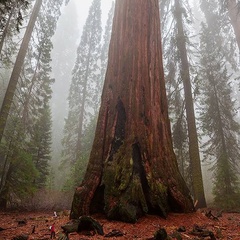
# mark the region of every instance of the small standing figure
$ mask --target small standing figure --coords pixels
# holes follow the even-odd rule
[[[50,228],[51,234],[51,238],[50,236],[51,239],[55,238],[55,225],[54,224],[56,223],[53,223]]]

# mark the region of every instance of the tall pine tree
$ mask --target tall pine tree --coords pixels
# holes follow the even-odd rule
[[[169,28],[169,25],[174,26],[174,30],[164,41],[168,40],[167,49],[168,54],[166,55],[168,60],[167,68],[168,70],[168,77],[170,85],[170,91],[173,91],[174,101],[172,101],[176,107],[177,111],[175,112],[174,137],[178,137],[175,139],[175,147],[181,148],[176,152],[180,154],[180,159],[184,158],[184,153],[186,144],[180,144],[186,142],[186,137],[184,133],[187,126],[189,153],[191,183],[193,196],[196,203],[196,207],[205,207],[206,205],[201,168],[201,164],[199,151],[197,130],[195,116],[194,103],[192,89],[192,81],[193,77],[190,72],[191,68],[190,59],[188,31],[187,27],[191,22],[191,18],[187,15],[191,15],[190,7],[187,0],[180,1],[176,0],[174,1],[163,1],[162,4],[163,9],[168,13],[168,9],[172,8],[172,15],[168,21],[164,26]],[[183,173],[184,162],[180,164]],[[184,116],[183,108],[186,114],[186,120]],[[172,25],[168,23],[172,21]],[[169,30],[167,30],[167,34],[169,34]]]
[[[17,189],[8,188],[10,180],[13,182],[17,180],[14,177],[18,171],[14,164],[18,165],[21,160],[17,155],[26,155],[31,164],[35,170],[36,174],[31,176],[32,178],[28,179],[28,183],[32,183],[32,188],[38,189],[45,186],[47,177],[50,157],[51,133],[51,118],[49,104],[52,92],[51,87],[53,80],[50,75],[51,71],[50,61],[51,62],[50,54],[52,47],[51,38],[55,30],[57,20],[60,14],[61,1],[48,0],[50,1],[44,1],[43,7],[39,13],[34,28],[29,46],[27,46],[26,57],[20,73],[20,79],[16,87],[17,91],[15,92],[13,100],[14,104],[11,107],[6,130],[6,136],[3,143],[5,147],[4,150],[4,165],[3,170],[4,176],[1,180],[1,196],[0,203],[2,203],[1,208],[5,207],[10,195]],[[19,177],[18,181],[22,182]],[[22,174],[22,178],[26,175]],[[26,186],[22,183],[22,187]]]
[[[63,12],[59,20],[56,32],[52,39],[53,45],[53,50],[51,55],[53,60],[52,63],[52,74],[55,79],[55,81],[52,87],[53,95],[52,93],[51,105],[53,125],[52,128],[52,160],[51,162],[55,177],[54,182],[58,184],[54,185],[60,189],[65,179],[62,178],[62,175],[67,174],[67,168],[61,168],[55,167],[60,164],[61,160],[61,156],[62,146],[61,141],[63,137],[63,132],[65,120],[64,118],[67,116],[68,110],[68,103],[66,100],[68,96],[70,83],[71,83],[71,74],[72,68],[74,64],[76,56],[76,50],[78,45],[79,31],[78,27],[76,24],[77,20],[78,20],[76,3],[72,0],[68,5],[63,8]]]
[[[69,104],[69,111],[64,130],[63,147],[63,162],[74,163],[81,157],[84,134],[88,124],[96,114],[98,110],[99,97],[100,93],[99,90],[101,85],[100,70],[101,37],[102,30],[101,25],[101,0],[93,0],[83,31],[80,43],[77,52],[77,57],[72,74],[72,82],[70,88],[68,100]]]
[[[213,191],[215,202],[218,206],[225,208],[232,208],[238,206],[239,193],[238,176],[238,167],[240,156],[240,152],[237,140],[237,134],[239,134],[240,126],[236,121],[235,115],[235,104],[232,98],[232,89],[231,84],[233,80],[229,72],[232,71],[231,65],[234,65],[234,53],[231,48],[232,42],[229,38],[230,34],[225,34],[230,30],[224,23],[223,16],[218,14],[217,7],[217,1],[210,1],[202,1],[201,6],[206,18],[206,23],[202,23],[201,44],[201,68],[200,70],[202,101],[200,112],[203,132],[207,139],[203,146],[204,148],[205,160],[211,163],[213,173],[214,185]]]
[[[1,38],[4,38],[5,29],[9,27],[7,27],[9,19],[13,18],[15,27],[19,32],[19,28],[21,25],[23,20],[22,11],[26,9],[29,5],[30,1],[26,0],[6,0],[8,1],[1,0],[0,3],[0,34]]]
[[[228,13],[229,18],[226,19],[225,24],[228,25],[231,23],[235,36],[236,41],[238,46],[239,51],[239,55],[240,53],[240,2],[237,0],[218,0],[220,8],[220,11],[223,12]],[[240,54],[239,56],[240,58]]]
[[[4,133],[4,132],[6,125],[11,106],[13,102],[14,94],[16,90],[20,75],[22,66],[23,66],[25,57],[27,52],[28,45],[30,41],[35,23],[40,10],[42,4],[42,0],[37,0],[35,3],[28,25],[26,29],[22,43],[13,68],[12,72],[5,95],[1,108],[0,113],[0,144],[3,139]]]

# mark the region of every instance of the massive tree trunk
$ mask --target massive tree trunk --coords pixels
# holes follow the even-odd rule
[[[1,142],[9,113],[13,99],[16,88],[21,70],[23,65],[27,50],[34,26],[42,3],[42,0],[36,0],[36,2],[27,27],[21,46],[18,54],[16,60],[11,76],[5,96],[2,105],[0,112],[0,142]]]
[[[80,105],[79,121],[78,126],[77,144],[76,147],[76,157],[75,162],[76,162],[80,159],[82,152],[82,145],[83,129],[84,117],[86,100],[87,90],[88,77],[89,71],[90,57],[91,51],[89,50],[88,56],[87,67],[84,79],[83,89],[82,94]],[[90,48],[91,50],[91,47]]]
[[[201,164],[199,150],[198,139],[196,125],[193,99],[192,95],[190,74],[189,65],[186,46],[186,40],[183,28],[183,21],[182,16],[183,12],[180,4],[180,0],[175,0],[175,12],[177,24],[177,31],[178,29],[177,38],[177,45],[180,56],[182,68],[181,71],[181,76],[183,83],[184,89],[186,110],[188,131],[189,145],[190,165],[194,199],[196,202],[196,207],[206,207],[206,202],[204,192],[203,182],[201,168]]]
[[[154,213],[165,217],[169,211],[187,212],[193,210],[193,203],[185,183],[179,172],[172,145],[162,64],[162,57],[160,35],[160,24],[158,0],[116,0],[112,37],[110,45],[108,65],[95,137],[85,177],[81,185],[76,189],[72,205],[71,218],[75,218],[96,211],[104,211],[108,218],[130,222],[134,222],[137,218],[145,213]]]
[[[237,42],[239,50],[240,53],[240,3],[235,0],[228,0],[228,10],[231,22],[231,23],[233,27]]]

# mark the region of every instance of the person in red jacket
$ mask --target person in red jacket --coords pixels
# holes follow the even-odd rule
[[[56,223],[53,223],[50,229],[51,233],[51,238],[50,236],[51,239],[55,238],[55,225],[54,224]]]

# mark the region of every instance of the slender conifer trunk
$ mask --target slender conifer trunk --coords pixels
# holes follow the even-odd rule
[[[180,0],[175,0],[175,10],[177,25],[178,32],[177,39],[177,46],[180,54],[181,64],[182,64],[181,75],[183,81],[185,98],[186,109],[187,121],[188,132],[189,144],[189,150],[190,160],[191,172],[193,191],[194,198],[196,202],[196,207],[206,207],[206,202],[204,192],[203,182],[201,168],[201,164],[199,150],[198,139],[196,125],[194,107],[193,99],[192,94],[190,74],[188,58],[187,53],[185,36],[183,28],[182,9],[180,4]]]
[[[2,140],[7,120],[9,113],[13,100],[14,95],[17,85],[21,70],[23,65],[27,50],[36,20],[41,7],[42,1],[43,0],[36,0],[27,28],[18,54],[16,60],[10,79],[5,95],[0,112],[0,143]]]

